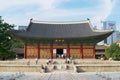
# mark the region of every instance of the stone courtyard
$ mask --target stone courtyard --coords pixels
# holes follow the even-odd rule
[[[64,71],[56,71],[58,72],[46,73],[31,72],[30,73],[26,72],[25,73],[17,72],[1,72],[0,75],[0,80],[120,80],[120,72],[90,72],[76,73],[72,73]]]
[[[65,61],[65,59],[54,59],[52,63],[48,65],[46,63],[47,59],[39,59],[38,63],[36,65],[36,60],[34,59],[30,59],[30,63],[29,65],[27,64],[28,60],[24,59],[16,59],[18,60],[6,61],[0,61],[0,80],[120,80],[120,61],[113,61],[105,60],[87,59],[75,59],[71,62],[68,65]]]

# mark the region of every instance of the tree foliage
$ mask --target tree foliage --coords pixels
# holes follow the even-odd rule
[[[108,58],[116,59],[120,59],[120,46],[118,44],[114,43],[115,44],[111,44],[110,47],[108,47],[105,51],[105,56]]]
[[[24,48],[24,42],[16,40],[15,40],[11,43],[13,43],[11,47],[11,49],[18,48]]]
[[[12,56],[11,58],[12,54],[14,56],[13,50],[12,52],[11,48],[13,39],[12,38],[9,32],[9,30],[13,29],[14,27],[14,25],[11,25],[7,23],[2,20],[0,20],[0,59],[6,59],[13,58]]]

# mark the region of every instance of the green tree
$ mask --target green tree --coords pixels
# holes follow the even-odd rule
[[[120,59],[120,46],[118,44],[114,43],[115,44],[111,44],[110,47],[108,47],[105,51],[105,56],[108,58],[116,59]]]
[[[14,25],[11,25],[7,23],[2,20],[0,20],[0,59],[9,59],[14,57],[15,56],[12,50],[11,49],[13,39],[12,38],[9,32],[10,30],[14,28]],[[13,55],[13,57],[10,56]]]
[[[18,48],[24,48],[24,42],[16,40],[15,40],[11,43],[13,43],[11,47],[11,49]]]

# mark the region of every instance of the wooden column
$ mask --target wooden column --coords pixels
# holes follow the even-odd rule
[[[67,48],[67,55],[65,56],[70,57],[70,45],[68,43]]]
[[[27,44],[25,44],[24,47],[24,58],[27,59]]]
[[[53,44],[51,44],[50,47],[50,58],[53,59]]]
[[[38,60],[40,57],[40,45],[38,43],[37,50],[38,50],[37,55]]]
[[[80,56],[82,60],[83,58],[83,45],[80,45]]]
[[[93,58],[96,58],[95,53],[96,55],[95,50],[95,45],[93,45]]]

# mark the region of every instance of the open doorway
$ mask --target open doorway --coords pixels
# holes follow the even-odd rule
[[[58,58],[62,58],[63,56],[63,49],[59,48],[61,49],[56,49],[56,57]]]

